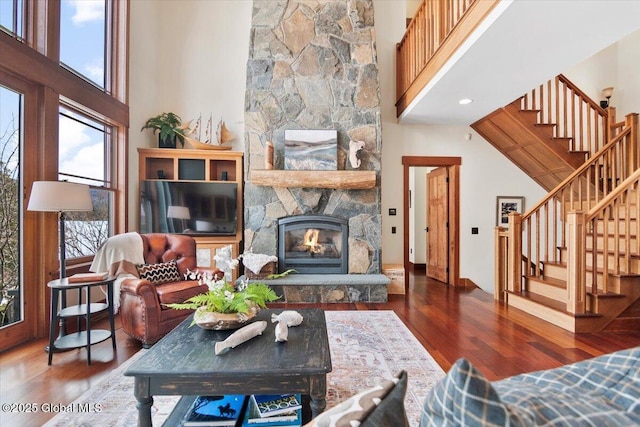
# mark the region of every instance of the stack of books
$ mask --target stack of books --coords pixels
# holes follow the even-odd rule
[[[235,426],[240,422],[244,410],[247,397],[243,395],[221,395],[219,396],[198,396],[194,401],[186,415],[182,425],[187,426]]]
[[[250,427],[302,427],[302,407],[300,394],[279,394],[277,395],[252,395],[248,396],[238,395],[197,396],[182,420],[182,425],[188,427],[205,426]]]
[[[300,427],[302,424],[302,411],[301,398],[300,394],[262,395],[254,395],[249,397],[242,427],[270,427],[274,426],[283,427]]]

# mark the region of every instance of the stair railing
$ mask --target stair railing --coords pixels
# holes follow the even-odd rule
[[[542,266],[544,262],[561,262],[560,249],[567,247],[567,230],[565,226],[565,219],[570,211],[588,212],[606,198],[622,180],[627,179],[637,169],[640,159],[638,147],[638,115],[634,113],[627,116],[623,130],[533,207],[523,215],[514,212],[509,215],[508,246],[507,259],[498,262],[507,262],[508,268],[507,290],[516,292],[523,291],[523,268],[527,275],[542,278],[543,274]],[[527,264],[523,266],[523,260],[527,260]]]
[[[521,109],[528,110],[539,110],[539,123],[550,124],[555,124],[554,131],[554,137],[571,139],[570,150],[591,153],[595,153],[610,139],[607,112],[562,74],[532,90],[521,98]]]
[[[636,170],[628,176],[598,203],[585,212],[573,212],[568,222],[569,247],[582,248],[581,252],[569,257],[568,263],[572,261],[582,267],[569,269],[567,282],[568,301],[580,303],[572,308],[579,313],[584,311],[581,300],[584,300],[589,286],[591,294],[610,293],[610,274],[618,275],[631,272],[632,255],[640,255],[640,237],[638,233],[640,206],[640,175],[638,145],[638,114],[634,113],[626,116],[624,129],[616,138],[626,138],[632,154],[629,163],[636,165]]]

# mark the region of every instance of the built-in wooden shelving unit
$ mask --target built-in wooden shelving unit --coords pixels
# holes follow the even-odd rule
[[[348,190],[353,189],[371,189],[375,187],[376,183],[376,175],[375,171],[344,170],[332,171],[273,170],[252,170],[250,179],[253,184],[259,186],[298,188],[325,188],[344,189]]]
[[[181,149],[138,148],[139,158],[139,176],[140,184],[144,181],[164,181],[236,183],[236,206],[234,210],[236,214],[236,230],[235,235],[219,235],[191,230],[181,233],[193,236],[197,244],[197,255],[198,266],[212,268],[216,266],[214,258],[217,249],[231,245],[234,258],[240,254],[243,235],[243,153],[234,151],[212,150]],[[200,201],[203,212],[216,204],[215,196],[210,199],[204,199]],[[215,225],[217,220],[212,212],[207,216],[195,218]],[[238,273],[234,270],[234,281]],[[223,209],[222,213],[229,212]]]

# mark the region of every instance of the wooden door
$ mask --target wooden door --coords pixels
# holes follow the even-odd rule
[[[449,226],[448,222],[449,212],[448,200],[449,196],[448,183],[448,167],[440,167],[427,174],[427,255],[426,276],[448,284],[449,262],[449,251],[448,247],[449,237]]]

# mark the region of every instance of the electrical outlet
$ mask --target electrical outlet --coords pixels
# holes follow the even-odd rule
[[[477,234],[475,235],[479,234],[479,230],[478,227],[472,227],[471,230],[471,234]]]
[[[391,232],[392,234],[396,234],[396,227],[394,226],[391,227]]]

